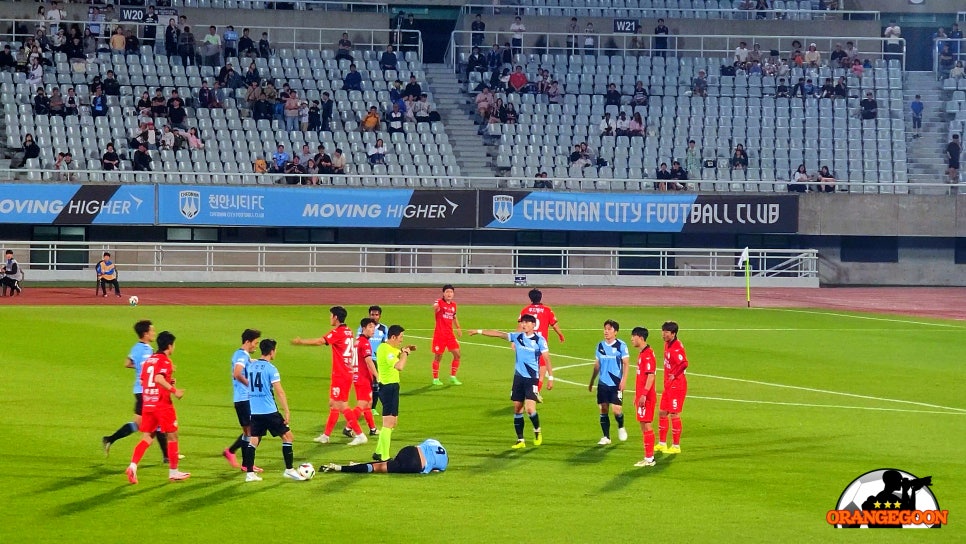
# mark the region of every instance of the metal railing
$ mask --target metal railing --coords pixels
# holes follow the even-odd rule
[[[460,275],[459,284],[506,284],[524,282],[563,285],[742,285],[745,271],[738,264],[742,249],[700,248],[646,248],[457,246],[411,245],[235,244],[159,242],[102,242],[0,241],[0,247],[14,251],[29,281],[84,281],[93,279],[93,268],[104,251],[111,251],[122,281],[271,282],[328,282],[332,281],[412,283],[436,283]],[[752,280],[758,285],[818,286],[818,251],[813,249],[753,249],[749,250]]]
[[[956,62],[962,62],[966,63],[966,39],[941,38],[933,37],[932,60],[933,71],[938,79],[942,79],[950,77],[950,70],[955,67]],[[951,59],[951,65],[947,66],[941,65],[941,59],[943,50],[945,46],[949,46]]]
[[[302,0],[287,2],[281,2],[254,0],[171,0],[171,7],[204,8],[286,10],[298,10],[368,12],[389,13],[389,7],[387,3],[377,2],[355,1],[343,2],[328,0]]]
[[[851,41],[857,46],[862,59],[898,59],[901,66],[905,67],[906,45],[905,39],[899,39],[898,49],[891,51],[887,50],[888,38],[863,37],[848,38],[836,37],[815,37],[806,39],[799,36],[773,35],[769,36],[714,35],[673,34],[669,35],[614,33],[575,34],[564,32],[525,32],[520,54],[556,54],[606,56],[617,55],[640,55],[676,58],[685,57],[721,57],[732,58],[739,42],[745,42],[750,49],[754,43],[761,44],[762,56],[769,56],[772,50],[779,52],[779,56],[787,59],[794,42],[799,42],[804,53],[804,46],[815,42],[826,65],[835,45]],[[458,66],[462,55],[467,56],[472,52],[472,30],[454,30],[451,35],[449,64],[454,67]],[[512,33],[507,30],[485,32],[481,53],[486,54],[495,42],[501,45],[510,41]],[[590,47],[584,46],[587,36],[594,37],[594,44]],[[666,47],[657,47],[656,37],[666,40]]]
[[[477,14],[539,16],[627,17],[634,18],[692,18],[746,20],[812,20],[833,19],[880,20],[880,11],[856,10],[752,9],[746,10],[735,8],[696,8],[681,9],[650,7],[624,7],[618,8],[588,7],[580,2],[575,1],[570,6],[533,2],[524,2],[492,4],[483,4],[473,3],[464,5],[461,10],[463,13]]]

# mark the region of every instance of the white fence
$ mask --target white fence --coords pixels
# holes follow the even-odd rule
[[[104,251],[112,252],[122,282],[244,282],[282,284],[287,283],[359,283],[498,285],[530,284],[568,286],[679,286],[728,287],[744,286],[744,271],[738,267],[741,249],[677,248],[521,247],[469,246],[380,246],[304,244],[234,244],[200,243],[2,241],[2,249],[12,249],[26,274],[25,284],[36,281],[94,281],[93,267]],[[762,287],[819,287],[817,250],[751,249],[750,254],[752,285]]]

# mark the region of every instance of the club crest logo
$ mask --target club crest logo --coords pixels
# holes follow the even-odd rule
[[[846,487],[837,501],[835,509],[827,511],[826,522],[838,528],[940,528],[947,523],[948,510],[941,510],[931,488],[933,484],[931,476],[919,478],[905,471],[894,469],[878,469],[859,476]]]
[[[492,198],[492,216],[501,224],[506,223],[512,218],[513,214],[514,200],[513,196],[507,195],[494,195]]]
[[[187,190],[179,192],[179,208],[180,212],[186,219],[190,220],[194,218],[200,213],[201,199],[200,192],[196,191]]]

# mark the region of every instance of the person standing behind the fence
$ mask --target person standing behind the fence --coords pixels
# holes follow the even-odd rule
[[[664,18],[658,19],[658,23],[654,30],[655,37],[654,38],[654,56],[666,57],[666,51],[668,47],[668,38],[665,36],[669,35],[669,30],[665,23]]]
[[[9,287],[12,296],[19,295],[23,292],[19,284],[23,277],[23,272],[13,255],[13,251],[9,249],[5,251],[5,256],[3,272],[0,282],[2,282],[2,291],[0,291],[0,296],[6,296],[6,292]]]
[[[887,52],[886,58],[890,60],[895,59],[897,60],[901,58],[900,54],[902,49],[900,40],[901,36],[901,28],[893,19],[883,32],[883,35],[886,39],[885,48],[886,54]]]
[[[512,32],[511,45],[511,50],[513,55],[521,54],[522,52],[523,38],[526,31],[526,27],[523,23],[521,17],[516,16],[510,27],[510,31]]]
[[[116,297],[121,297],[116,266],[112,259],[111,253],[104,251],[102,260],[97,263],[96,269],[98,284],[103,293],[104,298],[108,296],[107,291],[107,285],[109,284],[113,286]]]
[[[484,42],[485,36],[485,22],[483,22],[480,14],[477,14],[471,26],[472,33],[471,36],[471,43],[473,47],[481,47]]]

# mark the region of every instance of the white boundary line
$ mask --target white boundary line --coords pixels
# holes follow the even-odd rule
[[[763,310],[770,310],[782,312],[801,313],[816,315],[850,318],[854,319],[889,322],[907,324],[930,326],[948,328],[960,329],[965,328],[961,325],[942,323],[935,323],[893,318],[866,316],[846,314],[841,313],[812,310],[781,308],[766,308]]]
[[[953,415],[966,415],[966,409],[905,400],[884,398],[865,395],[774,383],[698,373],[689,373],[690,376],[739,382],[772,387],[805,391],[814,393],[834,395],[892,403],[899,403],[946,411],[907,410],[895,408],[884,408],[796,403],[783,403],[779,402],[692,396],[689,398],[698,398],[706,400],[717,400],[731,402],[809,407],[820,407],[902,412],[911,413],[923,413]],[[552,358],[564,358],[583,362],[576,364],[559,366],[554,369],[555,373],[564,370],[593,365],[583,358],[562,354],[552,354]],[[510,350],[510,346],[505,346],[460,340],[464,344]],[[555,381],[580,386],[586,385],[555,377]],[[418,336],[411,336],[418,339],[431,340],[431,338]]]

